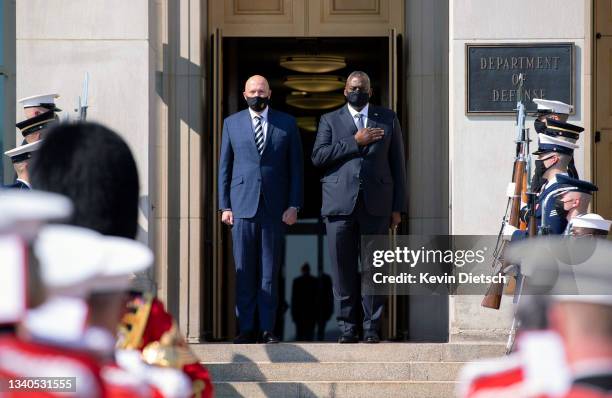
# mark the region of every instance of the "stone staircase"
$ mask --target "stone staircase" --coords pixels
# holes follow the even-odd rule
[[[190,346],[208,368],[216,386],[216,397],[280,398],[315,397],[343,398],[374,397],[439,398],[454,397],[458,372],[466,362],[483,358],[502,355],[505,346],[500,343],[461,342],[442,344],[418,343],[383,343],[375,345],[357,344],[342,345],[333,343],[285,343],[270,345],[198,344]]]

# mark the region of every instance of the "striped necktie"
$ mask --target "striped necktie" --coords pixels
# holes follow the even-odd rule
[[[255,116],[256,125],[255,126],[255,143],[258,151],[260,155],[262,155],[264,147],[264,136],[262,122],[262,117],[260,116]]]
[[[359,113],[354,116],[357,120],[356,121],[357,129],[359,130],[364,128],[363,117],[364,115],[360,113]]]

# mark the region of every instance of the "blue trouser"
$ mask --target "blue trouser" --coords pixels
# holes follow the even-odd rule
[[[236,270],[236,312],[241,333],[252,331],[256,330],[255,319],[256,308],[258,309],[259,319],[259,330],[266,331],[273,331],[278,299],[277,278],[282,258],[282,251],[285,229],[280,217],[270,216],[265,207],[264,201],[262,196],[256,215],[252,218],[236,218],[232,227],[233,251]]]

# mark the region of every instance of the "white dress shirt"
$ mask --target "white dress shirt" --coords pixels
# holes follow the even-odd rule
[[[366,104],[364,108],[359,111],[355,110],[350,104],[347,104],[348,109],[352,117],[356,127],[358,127],[358,120],[356,117],[357,113],[362,115],[363,127],[367,127],[368,118],[368,114],[369,104]]]
[[[264,144],[265,146],[267,136],[268,122],[268,113],[269,107],[266,107],[262,112],[258,114],[250,108],[248,108],[251,118],[253,129],[254,132],[256,127],[257,122],[255,118],[257,116],[261,117],[261,122],[264,138]]]

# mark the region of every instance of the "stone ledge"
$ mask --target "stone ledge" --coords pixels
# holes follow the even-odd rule
[[[353,362],[320,362],[318,363],[293,363],[289,365],[282,363],[247,363],[205,364],[214,380],[221,382],[264,382],[268,381],[285,382],[328,381],[328,382],[369,381],[375,382],[380,381],[441,381],[450,382],[456,379],[465,362],[382,362],[378,363],[372,362],[363,363]]]
[[[262,383],[233,382],[229,383],[215,383],[215,397],[232,398],[239,397],[260,398],[311,398],[315,397],[332,398],[369,398],[373,397],[438,398],[450,398],[455,396],[456,383],[450,382],[350,382],[346,383],[338,382],[268,382]]]
[[[270,363],[301,363],[324,362],[397,362],[401,363],[410,362],[463,362],[503,355],[506,346],[501,342],[458,342],[456,343],[382,343],[374,345],[362,344],[310,343],[284,343],[273,345],[254,344],[250,345],[240,345],[213,343],[209,344],[194,344],[189,346],[203,363],[239,363],[243,362]]]

